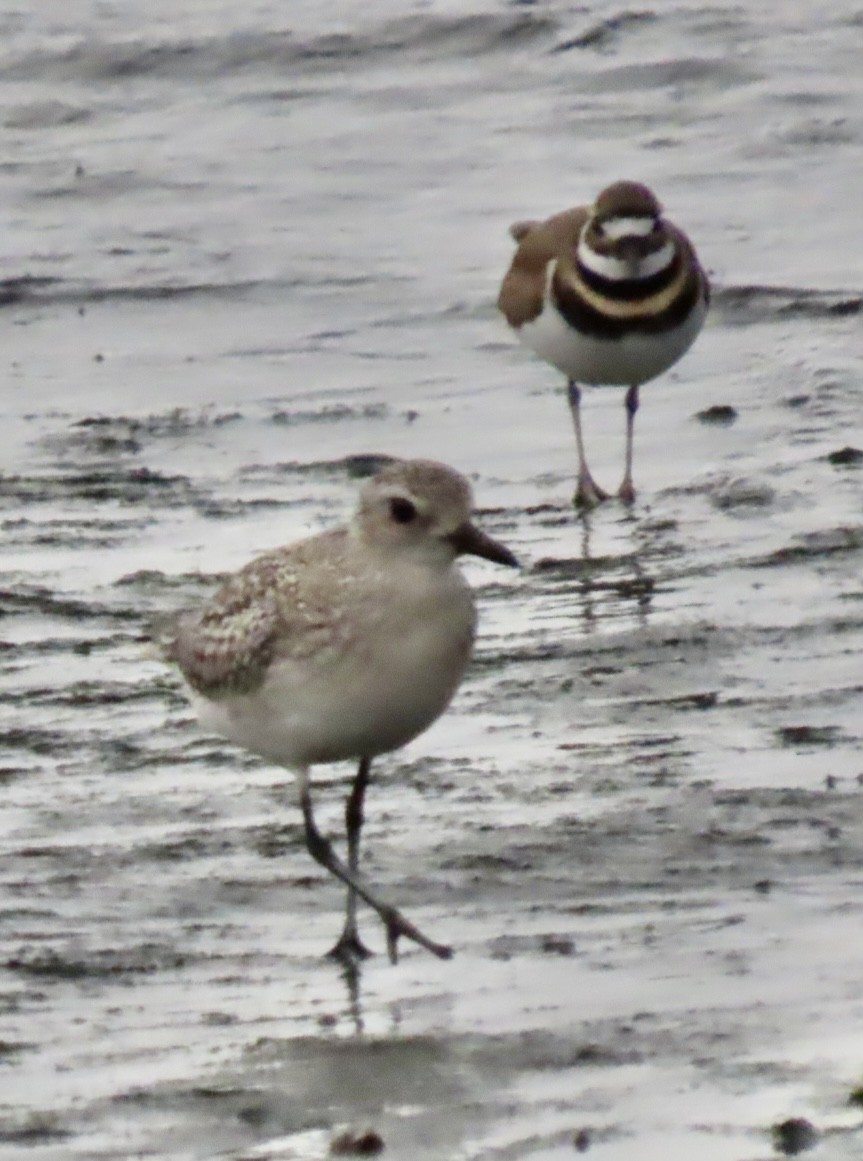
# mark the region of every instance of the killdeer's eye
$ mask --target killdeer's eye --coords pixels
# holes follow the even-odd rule
[[[390,513],[394,521],[400,524],[408,524],[414,519],[417,513],[414,505],[411,501],[401,497],[395,497],[390,500]]]

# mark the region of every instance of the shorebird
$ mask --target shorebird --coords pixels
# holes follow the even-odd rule
[[[634,420],[639,404],[639,387],[670,368],[687,351],[702,328],[709,302],[709,283],[687,236],[663,216],[661,206],[652,191],[638,182],[619,181],[602,190],[594,205],[570,209],[541,222],[517,222],[509,229],[518,246],[499,293],[498,307],[522,342],[566,375],[578,457],[578,476],[574,504],[589,508],[609,497],[595,482],[587,466],[581,424],[581,384],[627,386],[625,473],[617,495],[627,504],[635,500],[632,468]]]
[[[164,658],[178,666],[203,727],[294,771],[307,848],[315,860],[348,886],[344,929],[331,954],[350,965],[369,954],[357,931],[357,897],[364,899],[384,921],[391,961],[396,962],[398,938],[404,937],[447,959],[453,950],[428,938],[396,908],[385,902],[358,871],[364,800],[373,758],[412,741],[444,711],[458,687],[471,654],[476,624],[475,602],[455,559],[466,552],[508,566],[518,565],[513,553],[471,523],[472,494],[468,482],[450,467],[428,460],[392,460],[364,485],[352,524],[262,554],[231,576],[203,607],[157,626],[156,633]],[[310,786],[310,766],[349,759],[359,763],[346,806],[347,863],[340,859],[315,823]]]

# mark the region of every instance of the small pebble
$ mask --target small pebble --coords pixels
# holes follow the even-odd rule
[[[574,954],[575,947],[572,939],[566,936],[550,935],[542,936],[541,943],[541,949],[544,953],[565,956],[569,956]]]
[[[863,450],[850,446],[846,446],[828,454],[827,459],[829,463],[838,466],[845,466],[858,464],[863,462]]]
[[[714,405],[697,413],[695,417],[701,424],[717,426],[731,426],[738,418],[738,411],[732,405]]]
[[[775,1150],[787,1156],[797,1155],[813,1147],[817,1140],[817,1131],[810,1121],[805,1118],[790,1118],[780,1123],[776,1124],[771,1128]]]
[[[373,1129],[369,1128],[358,1132],[350,1130],[343,1132],[332,1141],[330,1148],[331,1155],[376,1156],[384,1150],[384,1142],[381,1136]]]

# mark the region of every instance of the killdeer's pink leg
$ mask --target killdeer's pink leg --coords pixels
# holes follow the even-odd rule
[[[573,500],[575,507],[592,508],[608,498],[608,494],[596,484],[587,465],[581,426],[580,410],[581,390],[573,380],[569,380],[567,388],[569,405],[574,425],[578,459],[578,470],[577,485]]]
[[[633,444],[635,415],[639,407],[639,385],[632,385],[628,390],[625,398],[626,420],[626,436],[625,471],[623,480],[618,491],[619,498],[626,504],[633,504],[636,495],[633,483]]]

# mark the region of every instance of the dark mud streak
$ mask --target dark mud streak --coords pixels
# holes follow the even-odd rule
[[[25,504],[57,504],[67,500],[125,503],[131,505],[142,505],[157,493],[160,505],[173,506],[191,503],[196,495],[196,488],[185,476],[167,476],[144,467],[128,469],[110,469],[53,475],[23,476],[0,476],[0,503]]]
[[[547,36],[557,25],[550,17],[528,12],[461,16],[413,15],[382,21],[371,29],[313,35],[302,39],[285,30],[264,35],[251,31],[224,36],[148,41],[140,36],[132,42],[90,38],[62,51],[34,51],[7,63],[0,74],[12,79],[72,80],[127,83],[139,77],[187,81],[190,76],[201,80],[235,76],[244,72],[283,76],[308,63],[318,71],[364,69],[402,59],[403,55],[446,52],[470,57]]]
[[[98,599],[89,601],[30,583],[22,583],[12,587],[0,589],[0,609],[3,615],[36,615],[40,617],[64,619],[77,623],[95,620],[102,621],[138,622],[140,618],[140,607],[134,604],[110,604]]]
[[[613,48],[620,38],[632,28],[636,28],[640,25],[656,22],[657,18],[656,14],[649,10],[634,10],[624,12],[593,24],[584,31],[557,44],[552,51],[556,53],[563,53],[576,49],[591,49],[607,51]]]
[[[124,948],[120,951],[96,951],[86,958],[71,957],[58,951],[41,949],[31,953],[24,952],[7,960],[3,966],[12,973],[29,978],[50,981],[81,981],[139,975],[178,969],[185,966],[187,960],[172,948],[155,945],[144,945],[135,949]]]
[[[827,291],[803,287],[783,287],[759,285],[714,286],[713,308],[725,322],[742,325],[790,317],[813,321],[854,317],[863,312],[863,296],[853,291]]]

